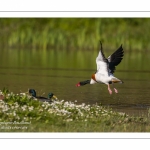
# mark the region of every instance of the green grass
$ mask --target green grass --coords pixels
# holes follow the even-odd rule
[[[137,50],[144,51],[149,50],[150,45],[149,41],[150,35],[149,36],[150,18],[0,18],[0,46],[12,48],[25,48],[23,47],[34,49],[40,48],[41,49],[52,49],[50,48],[59,49],[92,49],[97,50],[99,47],[99,40],[105,43],[105,48],[115,49],[121,45],[119,44],[123,44],[126,50]]]
[[[3,88],[1,94],[5,96],[5,100],[0,100],[0,132],[150,132],[150,122],[149,118],[145,117],[137,117],[129,116],[122,112],[116,112],[97,104],[93,105],[77,104],[77,102],[73,102],[61,100],[53,101],[53,103],[41,102],[36,99],[34,99],[29,95],[27,93],[23,93],[15,94]]]

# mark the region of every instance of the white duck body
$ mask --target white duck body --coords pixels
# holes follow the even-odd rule
[[[119,82],[122,83],[122,81],[117,78],[112,74],[105,74],[101,73],[97,73],[93,75],[92,76],[92,77],[90,81],[90,84],[100,83],[107,84],[115,83]]]
[[[106,83],[104,84],[109,83],[110,83],[112,78],[110,78],[112,77],[107,75],[109,74],[96,73],[95,76],[96,81],[99,83]]]

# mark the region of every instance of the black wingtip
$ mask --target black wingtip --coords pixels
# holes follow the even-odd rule
[[[102,51],[102,42],[100,40],[100,48]]]
[[[122,49],[123,51],[123,46],[122,48],[123,44],[122,43],[118,49]]]

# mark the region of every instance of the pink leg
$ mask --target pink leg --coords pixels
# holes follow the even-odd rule
[[[118,93],[118,91],[115,87],[114,89],[115,93]]]
[[[118,91],[115,87],[114,89],[114,84],[112,83],[115,93],[118,93]]]
[[[110,85],[108,83],[108,90],[110,94],[112,94],[112,90],[110,89]]]

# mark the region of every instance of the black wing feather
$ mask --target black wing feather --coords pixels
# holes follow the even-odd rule
[[[102,42],[100,40],[100,47],[101,53],[103,57],[104,58],[102,58],[104,62],[108,63],[108,59],[106,59],[106,58],[103,51]]]
[[[116,69],[115,66],[116,66],[122,61],[124,54],[124,50],[123,52],[122,44],[113,54],[108,57],[108,58],[109,65],[110,73],[114,73],[115,69]]]

